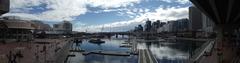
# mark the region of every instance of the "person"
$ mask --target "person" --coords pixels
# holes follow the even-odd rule
[[[13,59],[11,63],[18,63],[16,61],[17,55],[15,55],[17,54],[13,55]]]
[[[16,56],[20,57],[18,58],[23,58],[23,53],[22,55],[21,51],[18,51],[16,54]]]
[[[8,55],[7,53],[8,63],[12,63],[12,51],[11,52],[10,50]]]

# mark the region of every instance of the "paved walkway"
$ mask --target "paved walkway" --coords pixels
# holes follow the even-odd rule
[[[9,57],[13,58],[12,59],[12,61],[16,61],[16,63],[54,63],[56,59],[55,57],[55,53],[61,49],[66,43],[69,43],[66,40],[68,39],[37,39],[31,42],[19,42],[3,44],[0,44],[0,63],[8,63],[9,61]],[[14,57],[19,51],[20,53],[23,57],[15,57],[15,60],[13,59]],[[11,54],[10,52],[11,50]]]
[[[139,54],[138,63],[158,63],[158,62],[154,56],[153,58],[153,56],[149,50],[145,49],[139,49]]]

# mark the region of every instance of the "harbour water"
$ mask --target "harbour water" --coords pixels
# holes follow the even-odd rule
[[[153,42],[138,42],[137,44],[137,48],[139,49],[144,48],[148,48],[152,53],[155,57],[159,63],[186,63],[190,55],[191,51],[192,51],[197,48],[199,44],[201,44],[204,42],[198,42],[178,40],[170,40],[172,41],[160,42],[155,41]],[[138,63],[138,55],[122,56],[103,55],[95,54],[84,55],[80,52],[72,52],[71,54],[77,55],[74,57],[69,57],[67,61],[67,63]],[[110,51],[127,52],[131,52],[131,48],[125,47],[120,47],[121,44],[127,41],[127,39],[101,39],[106,42],[104,43],[92,43],[88,42],[88,39],[84,39],[79,45],[73,44],[73,48],[78,48],[87,51],[101,50],[102,51]],[[197,43],[198,45],[196,45]]]

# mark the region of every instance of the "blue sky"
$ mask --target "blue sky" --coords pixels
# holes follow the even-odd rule
[[[46,23],[51,24],[60,22],[64,20],[70,21],[73,23],[74,31],[86,31],[97,32],[101,31],[102,27],[104,29],[103,31],[123,31],[129,30],[133,28],[137,25],[140,24],[144,24],[145,20],[148,18],[153,21],[158,20],[165,21],[179,19],[184,18],[188,18],[188,7],[192,5],[188,0],[10,0],[11,2],[11,8],[10,12],[2,16],[19,16],[27,19],[38,20],[44,21]]]

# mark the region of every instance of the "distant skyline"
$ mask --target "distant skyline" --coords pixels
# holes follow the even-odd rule
[[[146,19],[149,18],[149,19],[154,21],[159,20],[163,21],[174,20],[184,18],[188,18],[188,7],[192,5],[189,0],[10,0],[11,4],[10,5],[11,8],[9,13],[2,15],[5,16],[18,16],[29,19],[38,20],[44,21],[46,23],[51,24],[63,21],[64,20],[71,21],[72,24],[73,22],[73,30],[75,31],[79,31],[84,32],[82,31],[97,32],[102,31],[102,27],[104,32],[105,31],[124,31],[132,29],[139,24],[144,24]]]

